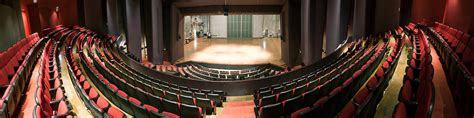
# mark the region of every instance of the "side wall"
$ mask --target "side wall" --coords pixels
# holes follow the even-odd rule
[[[376,0],[375,11],[374,33],[381,33],[386,32],[390,30],[395,29],[398,25],[399,27],[400,15],[400,0]]]
[[[9,47],[11,46],[19,40],[24,37],[24,33],[21,14],[20,15],[20,10],[18,6],[17,7],[13,6],[13,7],[10,5],[0,4],[0,13],[2,16],[2,18],[0,18],[0,39],[2,44],[0,46],[0,51],[4,51]],[[10,2],[17,2],[12,4],[14,5],[14,4],[18,5],[18,0],[14,0]]]
[[[443,22],[448,25],[464,32],[468,32],[470,28],[470,27],[474,22],[471,20],[473,16],[474,8],[472,5],[474,5],[474,0],[447,0],[444,14],[444,18]],[[471,31],[474,30],[474,29],[471,29]]]
[[[412,9],[411,22],[420,22],[424,21],[435,22],[442,22],[445,8],[446,0],[413,0],[412,3]]]

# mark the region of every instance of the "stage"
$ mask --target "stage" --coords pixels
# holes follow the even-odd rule
[[[241,65],[265,64],[269,63],[280,66],[284,65],[281,56],[281,46],[280,39],[272,38],[265,38],[263,39],[201,39],[195,40],[185,45],[184,58],[178,62],[194,61],[199,62],[209,63],[216,64]]]

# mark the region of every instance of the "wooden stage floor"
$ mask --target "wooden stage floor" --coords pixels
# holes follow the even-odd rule
[[[274,38],[266,38],[262,39],[200,39],[191,42],[185,45],[184,54],[184,58],[177,63],[191,61],[201,62],[208,63],[217,64],[240,65],[264,64],[269,63],[281,66],[286,64],[282,61],[281,52],[281,40]]]

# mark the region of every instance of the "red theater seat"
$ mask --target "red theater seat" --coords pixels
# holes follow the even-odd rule
[[[359,91],[354,98],[354,100],[355,104],[359,106],[363,104],[364,102],[368,100],[369,94],[370,93],[368,89],[364,87],[365,88],[361,88],[363,89]]]
[[[110,107],[107,112],[108,115],[112,118],[125,118],[125,115],[119,110],[115,107]]]
[[[65,101],[61,101],[59,104],[57,111],[55,115],[58,116],[66,116],[68,115],[70,110],[69,109]]]
[[[90,90],[88,95],[91,100],[96,100],[99,96],[98,92],[94,89],[92,89]]]
[[[97,99],[96,103],[99,108],[105,110],[109,108],[110,106],[110,105],[107,101],[106,99],[101,96]]]
[[[180,116],[169,112],[163,112],[161,113],[165,116],[168,116],[170,118],[180,118]]]
[[[143,106],[146,110],[150,112],[150,111],[155,112],[159,112],[159,111],[156,107],[146,104],[143,105]]]
[[[355,114],[356,110],[357,110],[355,105],[350,102],[341,110],[341,111],[339,115],[339,118],[351,118],[355,117]]]

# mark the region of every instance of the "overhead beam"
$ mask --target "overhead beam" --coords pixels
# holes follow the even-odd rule
[[[232,6],[228,6],[230,15],[235,14],[280,14],[282,10],[282,6],[280,5],[230,5]],[[204,15],[202,14],[209,15],[223,15],[224,13],[224,6],[222,5],[213,5],[209,6],[191,7],[187,7],[181,8],[179,9],[182,14],[185,15]]]

